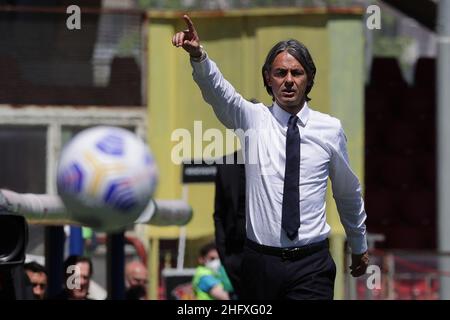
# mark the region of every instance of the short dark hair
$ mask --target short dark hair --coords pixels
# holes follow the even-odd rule
[[[203,257],[207,256],[208,253],[213,250],[217,250],[216,246],[214,242],[211,242],[201,247],[200,252],[200,256]]]
[[[45,268],[40,264],[34,261],[26,263],[23,265],[25,271],[30,271],[36,273],[43,273],[47,276],[47,272]]]
[[[307,95],[311,90],[314,84],[314,79],[316,72],[316,68],[312,58],[308,50],[304,44],[294,39],[290,39],[288,40],[280,41],[270,50],[267,56],[264,64],[262,68],[262,74],[264,85],[268,93],[274,98],[273,93],[271,87],[267,83],[265,75],[266,72],[269,73],[274,60],[279,53],[286,51],[296,59],[302,65],[306,72],[307,76],[307,84],[305,94],[305,98],[307,102],[311,100]]]
[[[81,262],[85,262],[89,264],[89,276],[92,276],[93,272],[93,265],[91,259],[87,257],[78,255],[71,255],[65,260],[64,265],[64,271],[65,277],[69,276],[69,274],[67,274],[67,269],[68,271],[69,266],[75,265]]]

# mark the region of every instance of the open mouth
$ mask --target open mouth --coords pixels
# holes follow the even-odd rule
[[[283,90],[282,92],[284,96],[289,97],[293,97],[295,95],[295,91],[287,90]]]

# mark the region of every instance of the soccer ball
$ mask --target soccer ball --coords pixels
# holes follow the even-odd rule
[[[146,144],[130,131],[115,127],[100,126],[84,130],[78,134],[62,149],[57,171],[57,190],[72,220],[100,231],[118,231],[133,223],[146,208],[156,188],[158,172],[153,156]]]

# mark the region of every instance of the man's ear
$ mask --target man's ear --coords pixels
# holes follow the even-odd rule
[[[269,73],[268,71],[264,71],[264,77],[267,85],[270,86],[271,86],[271,83]]]

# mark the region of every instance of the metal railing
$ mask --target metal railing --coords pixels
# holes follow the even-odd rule
[[[374,249],[370,251],[370,264],[366,275],[358,278],[353,278],[348,271],[345,274],[345,298],[352,300],[440,300],[440,286],[443,278],[450,277],[450,270],[440,270],[441,261],[450,257],[450,253],[443,253],[424,251],[400,251],[392,250],[386,251]],[[351,255],[347,253],[345,270],[348,270],[351,263]]]

